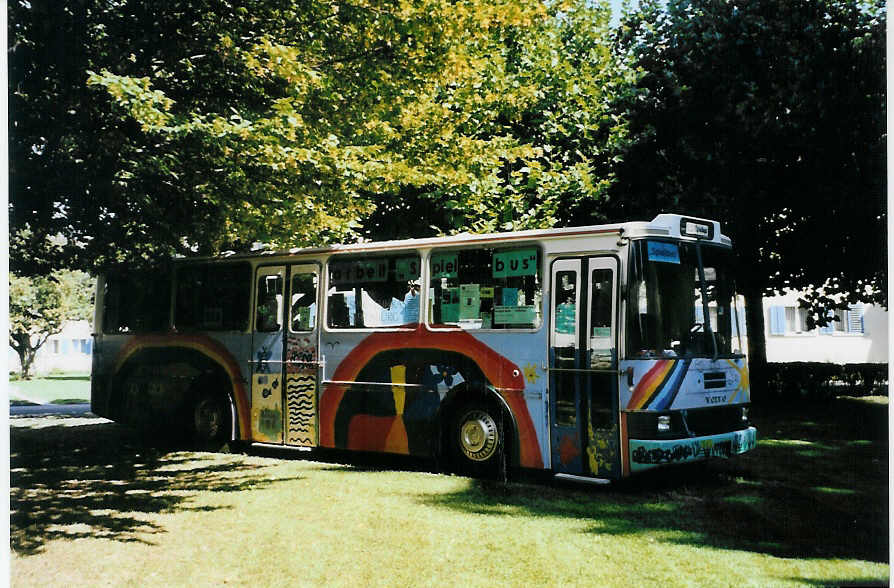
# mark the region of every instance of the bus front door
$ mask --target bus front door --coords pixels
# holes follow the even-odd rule
[[[555,472],[617,479],[620,474],[618,423],[617,326],[618,319],[617,288],[618,264],[616,257],[606,256],[555,260],[551,269],[550,349],[550,410],[552,465]]]

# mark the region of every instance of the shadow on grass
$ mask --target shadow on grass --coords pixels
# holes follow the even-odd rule
[[[714,462],[708,467],[679,467],[644,475],[610,487],[582,486],[556,481],[540,484],[506,484],[478,481],[455,493],[424,496],[421,500],[427,504],[480,515],[556,517],[585,522],[587,532],[610,535],[641,536],[664,542],[756,552],[782,557],[811,558],[852,558],[880,562],[888,562],[887,431],[877,427],[887,406],[856,410],[848,404],[837,403],[786,414],[760,414],[755,420],[762,437],[757,450],[731,461]]]
[[[76,425],[78,419],[59,415],[54,418],[35,419],[33,427],[20,423],[10,428],[11,505],[10,534],[12,550],[21,555],[39,554],[47,542],[56,539],[103,538],[125,542],[153,543],[151,536],[166,532],[153,515],[193,510],[208,511],[219,507],[192,505],[192,499],[200,492],[237,492],[251,488],[262,488],[275,482],[264,475],[265,466],[241,463],[237,460],[207,454],[177,452],[173,446],[166,447],[150,442],[139,434],[109,422]]]
[[[90,381],[90,374],[69,374],[51,375],[53,374],[42,377],[42,379],[50,380],[63,381]]]

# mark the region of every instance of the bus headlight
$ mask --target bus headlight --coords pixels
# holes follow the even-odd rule
[[[659,434],[664,433],[669,433],[671,429],[671,419],[669,415],[659,415],[657,423],[657,431]]]
[[[748,407],[742,407],[741,410],[741,419],[743,423],[748,423]]]

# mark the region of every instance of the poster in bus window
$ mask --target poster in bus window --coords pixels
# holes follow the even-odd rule
[[[417,279],[419,276],[419,262],[417,258],[399,258],[395,260],[395,280],[400,281],[409,281]]]
[[[505,287],[501,289],[501,294],[502,306],[517,306],[519,303],[519,292],[518,288],[511,288]]]
[[[558,334],[574,334],[576,325],[576,306],[572,303],[563,303],[556,306],[556,324],[555,329]]]
[[[494,324],[520,324],[531,325],[535,323],[536,319],[536,310],[534,306],[496,306],[494,309]]]
[[[480,309],[481,305],[479,284],[461,284],[459,295],[460,299],[459,316],[459,320],[468,320],[479,319]]]
[[[679,248],[677,244],[658,241],[647,241],[647,256],[649,261],[655,261],[665,263],[681,264],[680,259]]]
[[[442,292],[441,315],[441,319],[443,323],[454,322],[458,322],[459,318],[459,288],[445,288]]]
[[[329,268],[330,280],[331,284],[357,283],[380,282],[388,281],[388,260],[384,258],[379,259],[370,259],[330,262]]]

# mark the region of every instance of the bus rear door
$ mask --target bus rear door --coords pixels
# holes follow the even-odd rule
[[[264,266],[257,269],[255,305],[252,339],[251,423],[253,441],[302,447],[317,446],[317,391],[320,365],[318,359],[319,336],[317,310],[319,306],[318,301],[319,267],[314,264],[284,266]]]
[[[620,461],[618,431],[618,387],[617,356],[618,308],[617,297],[618,261],[614,256],[555,260],[551,267],[550,359],[550,410],[552,465],[555,472],[604,478],[618,478],[620,474]]]

